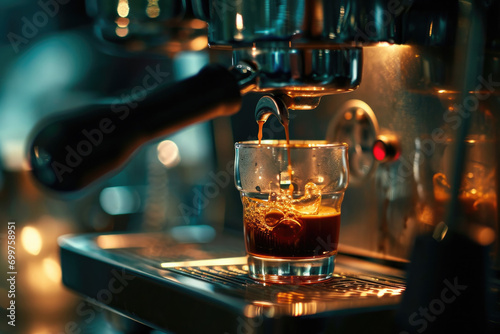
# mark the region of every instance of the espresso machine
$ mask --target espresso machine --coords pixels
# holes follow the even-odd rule
[[[60,239],[63,280],[68,287],[117,313],[161,330],[183,333],[204,330],[216,333],[346,332],[359,333],[379,328],[381,332],[441,332],[445,330],[476,330],[484,333],[497,331],[500,318],[497,164],[500,159],[497,138],[500,79],[498,1],[461,0],[434,2],[426,0],[250,1],[235,0],[149,1],[120,0],[103,2],[88,1],[89,13],[96,19],[95,31],[104,40],[125,49],[172,53],[203,40],[210,46],[212,62],[192,77],[150,89],[145,85],[124,99],[104,100],[78,110],[58,114],[42,122],[34,132],[29,152],[33,175],[48,192],[68,195],[97,185],[122,166],[141,145],[195,123],[230,116],[233,123],[216,129],[228,140],[219,144],[219,152],[231,151],[233,143],[256,135],[256,119],[265,115],[266,125],[279,124],[267,136],[279,136],[281,122],[288,122],[291,138],[346,142],[349,146],[350,179],[342,210],[338,271],[333,281],[309,286],[262,286],[246,278],[243,240],[217,235],[211,242],[181,241],[175,235],[142,233],[69,236]],[[242,215],[236,193],[224,185],[217,194],[225,198],[225,227],[233,228]],[[224,166],[231,157],[226,154],[218,156]]]

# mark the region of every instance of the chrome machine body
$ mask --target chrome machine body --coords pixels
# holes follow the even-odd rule
[[[498,26],[494,18],[500,9],[495,2],[467,1],[448,1],[438,4],[426,1],[213,1],[206,7],[206,2],[194,1],[193,7],[198,16],[208,21],[208,42],[213,49],[232,49],[234,63],[243,62],[252,63],[258,73],[255,91],[281,98],[290,110],[317,109],[306,113],[291,111],[291,137],[306,139],[326,139],[350,143],[351,180],[342,211],[342,243],[346,251],[360,252],[368,256],[404,260],[408,258],[415,236],[433,230],[449,217],[450,206],[467,207],[456,220],[466,220],[455,225],[481,244],[492,244],[494,259],[498,254],[497,175],[497,148],[494,130],[498,123]],[[453,185],[456,170],[461,174],[458,187]],[[453,192],[457,199],[453,205]]]
[[[496,18],[500,8],[496,1],[453,0],[436,3],[427,0],[409,1],[355,0],[319,1],[291,0],[287,1],[269,0],[248,1],[236,0],[149,1],[146,8],[135,1],[121,0],[113,3],[88,1],[89,13],[94,16],[98,35],[107,40],[118,41],[130,50],[163,52],[169,54],[184,50],[195,50],[206,44],[218,54],[211,59],[218,63],[223,52],[231,54],[233,67],[227,74],[221,68],[199,74],[196,89],[184,95],[177,93],[169,95],[168,103],[161,103],[165,92],[155,95],[152,103],[142,102],[149,110],[137,112],[128,126],[132,132],[140,124],[147,125],[148,136],[132,140],[134,145],[198,121],[234,113],[239,107],[239,95],[251,92],[267,95],[257,106],[257,116],[285,115],[284,109],[290,109],[290,134],[293,139],[325,139],[346,142],[350,145],[351,180],[342,211],[342,242],[345,251],[360,251],[365,255],[406,261],[416,235],[425,232],[445,233],[447,229],[459,230],[483,245],[492,245],[493,260],[498,261],[497,146],[494,128],[498,126],[499,46],[500,30]],[[49,183],[57,179],[50,169],[51,161],[64,158],[66,151],[47,151],[43,149],[57,144],[47,131],[34,146],[33,166],[41,166],[37,177]],[[206,109],[202,100],[196,107],[168,110],[169,105],[183,106],[178,97],[197,94],[212,99]],[[67,190],[84,183],[85,173],[96,166],[88,165],[66,185],[51,184],[52,188]],[[218,85],[218,75],[227,87],[216,95],[208,91]],[[233,141],[230,136],[218,141],[218,145],[229,145],[221,151],[230,151]],[[247,102],[242,105],[243,113],[255,113],[255,105]],[[66,127],[77,134],[79,121],[71,120]],[[119,135],[113,133],[117,145],[125,145]],[[101,119],[103,110],[93,114],[95,119]],[[115,154],[114,145],[108,145],[109,152]],[[167,105],[165,113],[159,112],[162,105]],[[103,152],[102,157],[109,160],[110,154]],[[203,20],[208,23],[205,36]],[[85,111],[82,117],[91,119]],[[149,122],[153,117],[161,122]]]
[[[326,139],[350,144],[351,183],[344,202],[342,242],[346,251],[358,250],[371,257],[390,258],[403,261],[408,258],[414,238],[424,231],[444,236],[447,230],[459,231],[484,246],[491,245],[493,259],[498,262],[497,140],[494,129],[498,126],[499,46],[500,30],[496,18],[500,8],[497,1],[452,0],[436,3],[429,1],[340,0],[336,1],[276,0],[243,1],[239,0],[148,1],[146,9],[138,1],[120,0],[113,2],[88,1],[89,12],[96,18],[96,32],[105,39],[122,42],[131,51],[158,51],[169,54],[184,50],[195,50],[204,44],[219,52],[232,53],[232,68],[209,66],[192,78],[150,94],[147,99],[129,110],[135,103],[134,97],[114,105],[103,103],[92,109],[81,109],[78,118],[72,114],[55,120],[34,138],[30,154],[34,174],[44,184],[59,191],[71,191],[85,186],[125,161],[139,145],[196,122],[233,114],[241,108],[246,114],[255,112],[255,105],[241,102],[241,96],[251,92],[267,95],[257,106],[257,117],[265,120],[273,113],[283,118],[285,109],[294,110],[289,116],[291,137],[295,139]],[[108,135],[106,142],[92,150],[92,159],[84,159],[80,167],[70,168],[61,164],[69,155],[60,142],[79,149],[87,142],[81,135],[88,128],[101,126],[100,119],[116,119],[117,110],[128,110],[119,117],[120,127]],[[229,136],[218,141],[218,145],[232,145],[235,140]],[[202,35],[204,22],[208,22],[207,37]]]

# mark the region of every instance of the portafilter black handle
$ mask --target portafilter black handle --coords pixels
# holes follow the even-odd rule
[[[71,112],[66,112],[47,118],[35,129],[29,149],[29,159],[34,177],[45,187],[60,192],[71,192],[80,190],[113,171],[117,170],[142,144],[180,129],[188,125],[226,115],[230,115],[238,111],[241,105],[241,84],[233,69],[229,70],[219,65],[208,65],[195,76],[151,91],[142,91],[143,94],[112,104],[109,101],[81,108]]]

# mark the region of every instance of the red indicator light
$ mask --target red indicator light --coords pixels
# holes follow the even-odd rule
[[[387,156],[386,146],[381,140],[377,140],[374,144],[372,149],[374,157],[377,161],[383,161]]]

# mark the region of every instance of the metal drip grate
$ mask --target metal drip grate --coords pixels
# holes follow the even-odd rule
[[[263,284],[259,283],[248,277],[245,265],[232,265],[228,266],[177,267],[168,269],[174,272],[235,289],[241,289],[246,291],[246,297],[254,299],[264,296],[274,302],[279,301],[280,297],[295,299],[299,300],[303,299],[312,300],[320,299],[324,301],[328,299],[348,298],[373,297],[379,298],[384,297],[392,297],[401,295],[405,288],[404,282],[400,280],[348,273],[341,272],[337,274],[331,279],[320,283],[305,285],[271,285],[271,294],[265,292],[268,290],[262,288]],[[284,295],[288,293],[293,293],[296,295]]]
[[[338,332],[339,327],[352,329],[357,326],[365,326],[370,331],[374,324],[390,325],[405,288],[404,275],[400,270],[379,264],[341,255],[337,259],[334,278],[320,283],[305,285],[281,285],[260,283],[248,277],[247,258],[241,240],[222,238],[216,242],[204,245],[174,243],[163,235],[133,234],[66,237],[63,241],[61,255],[65,284],[86,296],[93,298],[110,289],[110,283],[119,278],[127,281],[122,293],[114,295],[106,307],[137,320],[170,331],[186,333],[201,332],[226,333],[243,332],[252,333],[290,332],[299,333],[311,332],[311,326],[319,326],[323,332]],[[360,314],[364,316],[365,321],[359,321]],[[234,240],[234,247],[230,247],[230,240]]]

